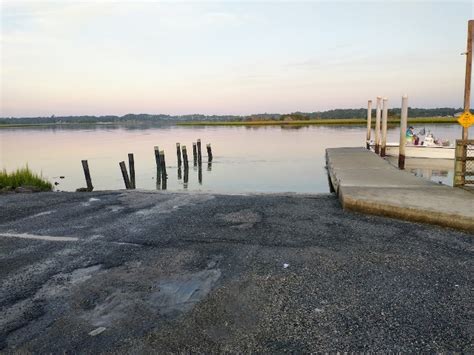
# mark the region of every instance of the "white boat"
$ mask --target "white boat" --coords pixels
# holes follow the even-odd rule
[[[405,148],[405,156],[411,158],[420,158],[443,159],[455,159],[455,147],[434,146],[414,145],[407,145]],[[386,148],[386,156],[399,156],[399,143],[387,143]]]
[[[405,156],[408,158],[419,158],[442,159],[455,159],[455,147],[451,145],[449,146],[440,145],[435,143],[432,135],[428,134],[420,145],[407,144],[405,148]],[[399,143],[387,143],[385,152],[387,156],[399,156]],[[371,141],[370,144],[371,148],[374,149],[374,142]]]

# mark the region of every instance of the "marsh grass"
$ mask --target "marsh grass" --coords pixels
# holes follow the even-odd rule
[[[366,119],[354,118],[352,119],[321,119],[303,120],[281,121],[277,120],[255,121],[198,121],[180,122],[176,125],[183,126],[287,126],[297,126],[320,125],[366,125]],[[456,123],[456,119],[452,117],[415,117],[407,119],[409,123]],[[400,120],[399,118],[390,118],[388,120],[388,124],[399,124]],[[372,117],[372,125],[375,125],[375,117]]]
[[[14,189],[18,187],[34,187],[42,191],[51,191],[53,187],[50,182],[43,178],[41,174],[39,175],[31,171],[27,165],[26,167],[18,169],[15,171],[8,173],[5,168],[0,173],[0,189],[6,188],[10,188]]]

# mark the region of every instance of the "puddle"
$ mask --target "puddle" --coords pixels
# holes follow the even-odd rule
[[[214,270],[206,270],[193,274],[187,276],[180,279],[162,281],[158,283],[158,290],[151,295],[149,302],[159,308],[159,312],[164,315],[169,315],[175,313],[185,312],[189,310],[209,293],[221,275],[219,268]]]

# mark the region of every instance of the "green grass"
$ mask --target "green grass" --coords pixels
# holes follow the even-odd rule
[[[335,118],[333,119],[322,119],[300,120],[285,120],[281,121],[277,120],[253,121],[199,121],[177,122],[176,125],[181,126],[280,126],[284,125],[293,126],[324,125],[366,125],[366,119],[356,118],[345,119]],[[16,124],[6,124],[0,123],[0,128],[15,128],[30,127],[53,126],[61,126],[100,125],[112,124],[119,125],[124,125],[131,122],[123,121],[125,122],[71,122],[58,124],[54,123]],[[455,117],[414,117],[408,119],[408,123],[435,123],[458,123]],[[401,119],[394,117],[388,117],[388,124],[398,124]],[[372,123],[374,124],[376,118],[372,116]]]
[[[366,125],[366,119],[354,118],[352,119],[323,119],[305,120],[283,121],[274,120],[262,121],[195,121],[176,123],[180,126],[275,126],[288,125],[295,126],[318,125]],[[453,117],[415,117],[407,119],[409,123],[457,123],[456,119]],[[387,123],[394,124],[399,123],[400,119],[398,118],[389,118]],[[375,117],[374,116],[372,120],[373,125],[375,121]]]
[[[27,166],[24,168],[20,168],[13,172],[8,173],[6,170],[0,171],[0,189],[5,188],[10,188],[14,189],[18,187],[24,187],[28,186],[37,188],[42,191],[51,191],[53,187],[51,183],[45,179],[40,175],[33,173]]]

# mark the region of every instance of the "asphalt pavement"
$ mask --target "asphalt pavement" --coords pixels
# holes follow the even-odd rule
[[[417,352],[473,352],[474,319],[473,314],[473,235],[445,228],[343,211],[335,195],[218,195],[214,194],[128,191],[86,193],[0,194],[0,352],[67,353],[247,352],[372,351]]]

